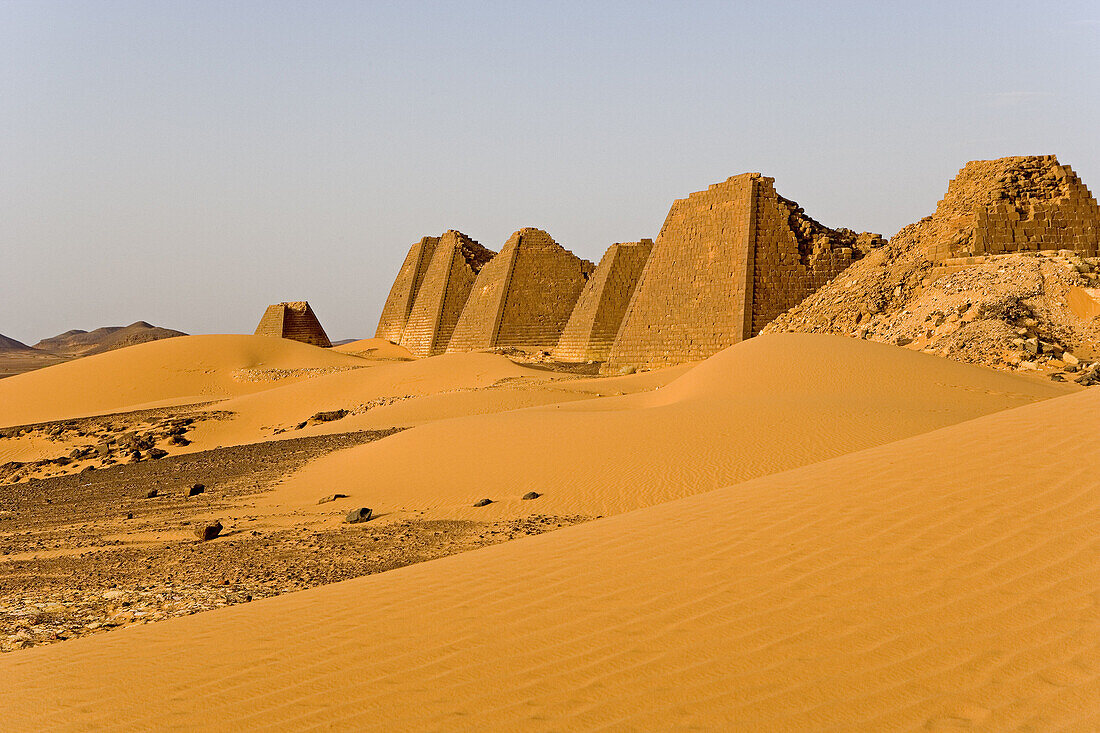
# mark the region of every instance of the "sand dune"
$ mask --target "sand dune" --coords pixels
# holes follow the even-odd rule
[[[950,730],[1095,730],[1100,724],[1100,624],[1095,605],[1100,592],[1100,483],[1100,393],[1089,391],[1033,404],[794,470],[553,533],[279,598],[0,658],[0,705],[9,728],[265,728],[338,727],[383,730],[730,729],[752,731]]]
[[[411,360],[415,358],[406,348],[381,338],[367,338],[335,346],[331,350],[345,353],[363,355],[376,359]]]
[[[338,486],[379,510],[428,509],[447,517],[496,518],[536,512],[605,515],[632,510],[899,439],[1077,389],[957,363],[895,347],[834,336],[784,334],[753,339],[733,347],[686,371],[658,391],[592,400],[562,400],[550,406],[425,424],[378,442],[329,455],[289,478],[270,500],[308,508],[326,487]],[[610,380],[586,380],[567,384],[574,389],[616,391]],[[519,500],[528,490],[544,494],[536,503]],[[477,510],[470,505],[484,497],[495,503]],[[370,427],[383,427],[381,414]]]
[[[206,335],[174,338],[132,346],[0,380],[0,427],[129,410],[147,406],[199,402],[247,394],[317,375],[315,371],[364,366],[363,359],[287,340],[243,335]]]

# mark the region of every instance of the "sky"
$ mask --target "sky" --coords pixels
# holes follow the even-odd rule
[[[580,256],[596,262],[609,244],[656,236],[672,201],[735,174],[756,170],[775,179],[776,190],[825,225],[890,234],[932,212],[951,179],[968,160],[1053,152],[1096,192],[1100,189],[1100,4],[1091,2],[476,2],[209,2],[0,0],[0,333],[28,343],[65,331],[145,321],[194,333],[251,333],[268,303],[308,299],[332,339],[372,337],[382,305],[409,246],[423,236],[456,228],[496,251],[519,227],[538,226]]]

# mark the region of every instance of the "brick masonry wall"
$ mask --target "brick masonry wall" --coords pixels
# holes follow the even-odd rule
[[[411,247],[392,286],[382,311],[376,331],[376,337],[383,338],[396,343],[400,341],[429,263],[440,238],[436,237],[425,237]]]
[[[443,234],[439,239],[418,291],[400,342],[414,355],[424,357],[443,353],[449,344],[453,332],[480,270],[493,257],[493,253],[462,233],[452,230]]]
[[[617,243],[609,247],[581,294],[552,354],[555,359],[568,362],[603,361],[607,359],[631,298],[653,246],[652,240],[645,239],[635,243]]]
[[[274,336],[306,343],[325,348],[331,347],[331,343],[324,330],[307,302],[285,302],[267,307],[254,335]]]
[[[593,264],[577,257],[560,246],[545,232],[535,229],[524,229],[521,235],[493,346],[510,346],[549,351],[556,346],[578,298],[594,268]]]
[[[801,209],[775,192],[773,178],[762,177],[757,181],[755,201],[756,221],[753,262],[754,275],[751,336],[757,335],[768,323],[797,304],[849,266],[853,262],[855,234],[847,230],[839,232],[825,228],[802,213]]]
[[[752,264],[754,190],[759,174],[742,174],[674,202],[654,245],[628,307],[605,368],[610,370],[623,366],[664,366],[701,359],[745,338],[751,326]]]
[[[956,258],[1044,250],[1071,250],[1083,256],[1096,256],[1100,251],[1100,209],[1091,193],[1069,166],[1060,165],[1054,156],[1017,156],[988,161],[971,161],[959,171],[931,219],[935,226],[931,236],[923,237],[922,243],[926,256],[935,263]]]
[[[549,350],[555,346],[593,265],[572,255],[541,230],[526,228],[513,234],[498,254],[482,268],[456,326],[447,349],[448,353],[502,346],[511,346]]]

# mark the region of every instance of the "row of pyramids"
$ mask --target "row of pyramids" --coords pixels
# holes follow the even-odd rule
[[[605,372],[627,366],[658,367],[702,359],[755,334],[884,241],[879,235],[824,227],[774,190],[774,179],[746,172],[674,202],[656,239],[610,245],[597,266],[572,254],[541,229],[527,228],[516,231],[496,254],[454,229],[412,245],[392,286],[375,335],[404,346],[417,357],[501,347],[543,351],[562,362],[603,362]],[[1071,250],[1087,257],[1100,255],[1100,208],[1073,170],[1047,155],[970,162],[959,171],[930,221],[932,234],[918,244],[931,263],[1031,250]],[[271,305],[255,332],[329,346],[328,340],[307,303]]]
[[[701,358],[748,337],[850,264],[859,243],[882,242],[877,236],[829,229],[806,217],[800,208],[775,193],[772,179],[749,172],[675,202],[657,239],[610,245],[597,267],[573,255],[540,229],[517,230],[496,255],[459,231],[449,231],[438,237],[425,237],[412,246],[390,290],[375,336],[401,344],[418,357],[506,346],[546,351],[556,360],[568,362],[601,361],[609,366],[670,364]]]

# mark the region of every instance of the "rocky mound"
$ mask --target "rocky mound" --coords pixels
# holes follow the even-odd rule
[[[1100,291],[1089,292],[1100,283],[1100,264],[1092,239],[1075,242],[1075,249],[1050,249],[1065,237],[1065,230],[1055,219],[1024,213],[1022,227],[1011,241],[1014,251],[945,258],[943,253],[980,252],[975,243],[990,242],[983,217],[1010,201],[1013,212],[1043,212],[1052,200],[1064,203],[1069,180],[1080,208],[1095,207],[1083,186],[1050,156],[971,162],[956,179],[933,215],[902,229],[884,246],[860,260],[764,329],[765,333],[789,332],[836,333],[885,342],[1004,370],[1040,370],[1057,380],[1070,379],[1088,384],[1100,381],[1100,370],[1095,363],[1100,356]],[[1004,251],[1005,239],[995,242]]]
[[[57,336],[43,340],[37,343],[34,348],[62,356],[75,357],[86,356],[157,340],[187,335],[180,331],[158,327],[143,321],[139,321],[124,327],[103,327],[89,332],[77,329],[71,330]]]
[[[16,340],[0,334],[0,353],[32,351],[31,347]]]

